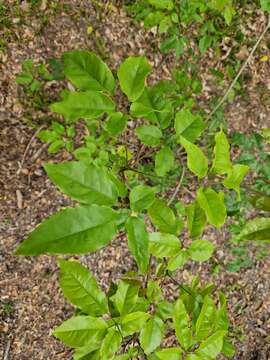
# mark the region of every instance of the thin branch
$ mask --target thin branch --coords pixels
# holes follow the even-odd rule
[[[241,67],[233,81],[227,90],[224,95],[213,110],[211,112],[206,119],[208,122],[216,112],[224,103],[229,95],[231,91],[234,87],[239,78],[249,63],[251,59],[259,45],[265,35],[269,29],[270,27],[270,13],[269,15],[268,21],[267,25],[264,30],[259,37],[257,41],[251,51],[248,57]]]
[[[168,202],[168,205],[172,205],[171,204],[174,200],[176,196],[178,193],[183,181],[185,174],[185,168],[184,166],[183,166],[182,170],[183,168],[182,172],[179,182],[174,192]]]
[[[3,360],[8,360],[10,348],[11,346],[11,340],[8,340],[7,345],[5,349],[5,351],[4,355]]]
[[[123,342],[124,338],[124,337],[122,333],[121,328],[120,328],[118,323],[112,318],[112,320],[117,328],[121,336]]]
[[[23,155],[22,161],[20,162],[20,166],[17,172],[17,175],[19,175],[23,166],[26,156],[32,143],[41,130],[46,126],[44,125],[43,125],[39,127],[35,132],[31,138],[28,144],[27,145]]]
[[[192,293],[188,290],[180,283],[168,273],[167,274],[167,275],[174,283],[175,284],[182,290],[192,297],[194,300],[195,301],[199,303],[199,301],[194,297]]]

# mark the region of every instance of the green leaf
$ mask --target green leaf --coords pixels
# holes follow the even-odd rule
[[[172,258],[170,260],[168,264],[168,265],[167,269],[170,271],[174,271],[184,266],[188,260],[189,255],[187,251],[186,250],[182,250]]]
[[[167,206],[166,202],[162,200],[156,199],[152,205],[148,210],[148,214],[153,225],[157,228],[162,232],[177,235],[182,228],[182,225],[180,228],[180,223],[177,222],[173,210]]]
[[[107,91],[114,94],[115,80],[112,73],[108,67],[97,55],[92,52],[87,51],[83,50],[75,50],[63,54],[64,66],[64,72],[67,77],[78,89],[82,90],[86,90]]]
[[[49,178],[68,196],[85,204],[112,205],[116,203],[118,196],[118,190],[115,184],[111,180],[107,171],[101,168],[99,168],[93,165],[88,165],[83,162],[66,162],[64,163],[54,164],[48,163],[44,166]]]
[[[176,133],[177,136],[181,136],[185,138],[187,140],[193,143],[201,134],[205,127],[204,123],[199,115],[193,115],[190,111],[189,109],[182,109],[181,111],[176,113],[175,121],[175,125],[174,125]]]
[[[48,153],[53,154],[57,153],[59,150],[63,148],[65,144],[64,140],[59,139],[54,141],[53,141],[48,148]]]
[[[156,306],[156,315],[163,319],[164,320],[168,320],[166,319],[172,318],[173,314],[173,304],[167,301],[159,301],[157,305]]]
[[[143,144],[153,147],[159,145],[162,134],[161,130],[157,127],[153,125],[141,125],[135,129],[135,132],[136,134]]]
[[[200,188],[197,193],[197,200],[200,206],[205,212],[208,222],[218,228],[220,228],[224,223],[226,219],[227,214],[226,213],[226,208],[224,202],[224,195],[222,192],[216,193],[213,189],[209,188],[204,189]]]
[[[176,334],[177,339],[182,347],[186,350],[188,350],[192,345],[192,335],[190,319],[184,304],[182,300],[178,299],[175,304],[174,308],[173,317],[173,322]]]
[[[196,349],[195,354],[201,356],[204,360],[204,358],[209,359],[216,359],[216,358],[221,351],[223,346],[223,339],[226,334],[226,331],[217,331],[207,339],[203,342],[201,344],[197,350]]]
[[[163,299],[162,292],[162,291],[157,281],[151,280],[149,280],[147,285],[147,289],[146,294],[148,300],[153,303],[153,302],[157,303],[160,302],[161,299]]]
[[[173,348],[168,348],[160,350],[155,352],[155,354],[159,360],[181,360],[182,358],[181,353],[182,355],[182,350],[179,348],[174,347],[176,348],[171,347]]]
[[[249,199],[249,200],[254,208],[261,210],[270,212],[270,196],[254,196],[250,198]]]
[[[164,176],[170,171],[174,168],[174,154],[170,147],[168,146],[163,146],[160,151],[156,154],[155,159],[155,171],[158,176]]]
[[[95,359],[97,352],[99,352],[100,344],[94,343],[96,344],[88,345],[83,347],[77,348],[73,354],[73,360],[91,360]]]
[[[199,43],[199,49],[202,54],[204,54],[208,49],[211,45],[213,40],[213,37],[209,35],[205,34],[207,35],[204,35],[204,36],[200,38]]]
[[[270,242],[270,218],[260,217],[252,220],[248,221],[239,235],[239,239],[244,240],[263,241]]]
[[[144,273],[147,271],[149,260],[149,243],[148,234],[146,230],[144,222],[138,218],[134,217],[130,217],[126,222],[126,226],[128,237],[128,247],[130,251],[134,257],[141,272]]]
[[[211,256],[213,254],[214,248],[213,244],[210,242],[206,240],[196,240],[192,242],[192,243],[188,248],[188,252],[192,259],[192,260],[196,261],[201,262],[207,261]]]
[[[95,279],[91,273],[86,268],[76,261],[71,261],[59,260],[60,270],[60,286],[65,296],[71,303],[75,305],[85,313],[89,315],[98,316],[105,314],[108,310],[107,300],[105,295],[99,288]]]
[[[237,192],[238,196],[238,200],[240,200],[240,186],[243,180],[247,174],[249,170],[249,167],[245,165],[237,164],[232,166],[232,168],[228,170],[228,174],[227,178],[223,181],[223,184],[226,188],[235,190]]]
[[[192,239],[193,238],[201,236],[206,224],[206,218],[205,214],[203,210],[199,205],[197,201],[195,201],[187,206],[186,209],[188,224],[189,235]]]
[[[138,298],[139,285],[135,284],[122,280],[120,280],[118,284],[117,290],[115,294],[110,298],[113,302],[115,305],[121,316],[125,315],[131,312],[134,308],[137,302]]]
[[[116,233],[116,227],[117,213],[108,207],[93,205],[91,206],[78,206],[74,208],[69,208],[61,210],[47,219],[33,231],[30,235],[19,247],[16,252],[17,255],[37,255],[45,253],[66,254],[77,254],[93,252],[107,245]]]
[[[260,4],[263,11],[265,11],[270,12],[270,0],[260,0]]]
[[[202,178],[207,175],[208,169],[208,160],[201,150],[197,145],[193,144],[184,138],[184,137],[180,136],[180,142],[183,147],[184,147],[187,154],[187,165],[190,171],[192,172],[200,178]]]
[[[113,329],[109,329],[102,343],[100,350],[100,358],[103,360],[109,360],[113,359],[115,354],[118,350],[121,344],[122,340],[122,338],[120,333],[117,329],[111,328]]]
[[[235,348],[233,344],[229,341],[227,340],[229,339],[224,338],[223,344],[222,353],[223,354],[227,357],[229,357],[229,358],[234,356],[235,352]]]
[[[127,123],[127,118],[123,113],[119,112],[115,112],[115,113],[110,114],[106,122],[105,127],[105,128],[111,135],[116,136],[120,134],[124,129]]]
[[[216,316],[216,330],[225,330],[227,331],[229,327],[229,320],[227,312],[227,306],[226,308],[227,303],[225,295],[222,293],[219,294],[220,305],[217,311]]]
[[[152,68],[145,57],[130,57],[124,61],[121,65],[118,71],[118,76],[120,83],[121,90],[126,94],[129,100],[133,102],[137,100],[143,92],[147,75],[149,74]]]
[[[75,316],[62,323],[61,325],[54,330],[53,335],[59,339],[65,344],[71,347],[83,347],[87,345],[92,345],[99,342],[103,339],[106,332],[107,326],[106,322],[104,320],[90,316]]]
[[[224,174],[228,172],[231,169],[232,165],[230,158],[230,146],[226,136],[223,131],[222,129],[220,132],[216,134],[215,138],[215,142],[216,144],[214,150],[214,157],[212,169],[213,172],[219,174]]]
[[[123,335],[126,336],[131,335],[141,330],[150,316],[150,314],[143,312],[138,311],[129,314],[123,317],[120,322]]]
[[[147,119],[156,124],[159,124],[162,129],[164,129],[169,126],[170,122],[171,122],[173,109],[172,108],[172,102],[164,97],[164,91],[159,89],[158,85],[153,86],[145,88],[144,91],[137,101],[131,104],[130,112],[132,116],[139,118],[143,118]]]
[[[155,7],[159,9],[165,9],[172,10],[174,6],[174,4],[172,0],[149,0],[149,3]]]
[[[90,90],[85,92],[71,92],[67,93],[64,99],[51,105],[51,111],[58,113],[64,116],[67,122],[74,122],[79,119],[91,119],[96,118],[100,116],[105,113],[113,112],[115,108],[115,103],[107,96],[99,92]]]
[[[129,198],[130,198],[130,205],[132,210],[137,212],[142,211],[149,208],[153,203],[155,200],[155,196],[156,190],[154,187],[150,187],[145,185],[138,185],[131,190]]]
[[[17,84],[22,85],[27,85],[31,84],[31,83],[34,79],[32,75],[28,73],[20,73],[20,74],[16,76],[16,80]]]
[[[149,242],[150,253],[159,258],[168,257],[173,256],[180,251],[181,245],[180,241],[179,240],[175,235],[165,233],[153,232],[148,235],[150,236],[149,237],[150,243]]]
[[[209,335],[213,329],[213,326],[215,322],[216,309],[214,301],[208,296],[205,296],[202,308],[199,316],[196,322],[196,328],[195,326],[196,336],[196,341],[199,342],[205,338]]]
[[[139,337],[140,343],[146,355],[148,355],[152,353],[160,344],[163,338],[164,334],[164,325],[163,321],[159,318],[155,316],[156,317],[151,317],[146,323],[142,329]]]

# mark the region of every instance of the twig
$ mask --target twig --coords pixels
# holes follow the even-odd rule
[[[9,353],[11,345],[11,340],[8,340],[7,345],[5,349],[5,351],[4,355],[3,360],[8,360]]]
[[[176,196],[178,193],[183,181],[185,174],[185,167],[183,167],[182,173],[178,184],[174,192],[168,202],[168,205],[172,205],[171,204],[174,200]]]
[[[247,66],[255,52],[266,33],[269,30],[270,26],[270,13],[269,15],[268,21],[267,25],[264,30],[259,37],[257,41],[251,51],[248,57],[241,67],[233,81],[227,90],[222,98],[211,112],[206,119],[206,121],[209,121],[216,112],[223,104],[226,100],[229,94],[234,87],[239,78]]]
[[[192,297],[194,300],[195,301],[199,303],[199,301],[194,297],[192,293],[188,290],[180,283],[168,273],[167,274],[167,275],[174,283],[175,284],[182,290]]]
[[[120,327],[119,328],[119,324],[112,318],[112,320],[114,324],[117,328],[119,333],[120,333],[122,340],[123,342],[124,337]]]
[[[22,161],[20,163],[19,168],[17,172],[17,175],[19,175],[23,166],[26,156],[32,143],[38,134],[45,126],[46,125],[43,125],[39,127],[33,135],[30,140],[26,147],[26,148],[23,155]]]

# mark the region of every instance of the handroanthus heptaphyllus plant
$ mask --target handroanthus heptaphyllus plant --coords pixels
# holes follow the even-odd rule
[[[64,74],[77,90],[62,92],[60,101],[51,105],[51,111],[62,116],[67,127],[82,122],[87,130],[83,145],[73,151],[76,160],[57,164],[47,163],[44,167],[50,179],[64,194],[77,201],[78,205],[60,210],[40,224],[17,249],[16,255],[37,255],[45,253],[63,255],[92,253],[108,245],[119,232],[125,232],[129,250],[135,261],[137,270],[133,268],[117,281],[110,284],[106,293],[101,290],[91,272],[77,261],[58,258],[60,270],[60,285],[66,298],[77,308],[77,314],[55,329],[53,334],[69,347],[74,348],[74,359],[130,359],[139,358],[155,360],[206,360],[215,359],[221,353],[228,357],[233,355],[234,349],[230,339],[229,322],[226,307],[226,299],[223,293],[216,294],[214,284],[201,284],[197,276],[188,284],[179,283],[174,276],[174,272],[185,267],[188,261],[201,262],[209,260],[214,252],[214,245],[205,238],[204,232],[207,225],[219,229],[225,224],[227,215],[224,200],[225,192],[235,191],[240,200],[240,185],[249,170],[248,166],[233,163],[230,157],[230,144],[222,128],[216,133],[211,144],[202,145],[207,126],[202,117],[191,108],[179,103],[177,82],[173,80],[160,81],[152,85],[146,85],[151,66],[145,57],[129,57],[119,67],[116,78],[108,67],[96,54],[86,51],[73,51],[63,54]],[[116,91],[118,84],[129,102],[128,111],[122,112],[118,110]],[[191,194],[192,200],[186,205],[179,197],[181,188],[189,188],[191,181],[198,187]],[[168,296],[166,280],[173,281],[179,290],[172,296]],[[175,340],[167,346],[168,340],[173,335]]]

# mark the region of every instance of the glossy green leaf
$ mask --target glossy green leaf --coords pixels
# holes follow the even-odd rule
[[[92,119],[96,118],[105,113],[109,113],[114,111],[115,107],[115,103],[107,96],[99,92],[90,90],[85,92],[68,92],[64,99],[51,105],[51,111],[55,112],[64,116],[67,122],[74,122],[79,119]]]
[[[76,261],[71,261],[59,260],[60,270],[60,286],[65,296],[71,303],[75,305],[85,313],[94,316],[99,316],[105,314],[108,310],[108,306],[106,296],[101,290],[98,286],[96,281],[92,274],[89,271],[89,270]]]
[[[87,51],[83,50],[75,50],[63,54],[64,66],[64,72],[66,76],[78,89],[82,90],[86,90],[107,91],[113,94],[115,86],[115,80],[112,73],[108,67],[97,55],[92,52]]]
[[[125,128],[127,123],[127,116],[120,112],[116,112],[109,115],[105,124],[105,128],[112,136],[116,136],[122,133],[122,132]]]
[[[155,171],[158,176],[164,176],[170,171],[174,168],[174,154],[170,147],[168,146],[163,146],[160,151],[156,154],[155,159]]]
[[[230,146],[226,136],[222,129],[220,132],[216,134],[215,139],[214,158],[213,162],[212,171],[218,174],[224,174],[228,172],[231,169],[232,165],[230,158]]]
[[[169,271],[174,271],[184,266],[188,260],[189,256],[188,252],[186,250],[182,250],[172,258],[169,260],[168,265],[167,267]]]
[[[146,230],[144,222],[140,219],[135,217],[131,217],[126,221],[126,226],[128,237],[128,247],[130,251],[134,257],[140,270],[143,274],[147,270],[149,261],[149,241],[148,234]]]
[[[200,178],[205,177],[208,171],[208,161],[206,157],[203,153],[202,151],[197,145],[193,144],[184,138],[184,137],[180,136],[180,142],[183,147],[184,147],[187,154],[187,165],[190,171],[192,172]]]
[[[149,237],[150,243],[149,242],[150,253],[155,256],[159,258],[168,257],[173,256],[180,251],[181,245],[181,244],[178,238],[174,235],[165,233],[153,232],[148,235],[150,236]]]
[[[135,102],[131,104],[131,108],[130,109],[131,115],[137,118],[143,118],[149,120],[155,124],[159,124],[162,129],[164,129],[168,127],[172,119],[173,108],[172,107],[172,102],[164,98],[164,93],[159,89],[157,85],[145,88],[143,93]]]
[[[182,300],[179,298],[176,302],[174,307],[173,318],[173,322],[176,334],[177,339],[182,347],[186,350],[188,350],[192,345],[192,337],[191,324],[190,319],[184,304]]]
[[[190,111],[189,109],[183,109],[177,113],[176,114],[174,128],[175,126],[176,135],[184,137],[185,139],[193,143],[201,134],[203,131],[205,127],[204,123],[199,115],[193,115]]]
[[[175,215],[172,209],[167,206],[166,202],[162,200],[156,199],[152,205],[148,210],[148,214],[153,225],[157,228],[162,232],[171,234],[178,235],[179,231],[181,231],[181,228],[175,217]]]
[[[263,241],[270,242],[270,218],[260,217],[249,221],[246,223],[243,229],[239,235],[239,239],[244,240]]]
[[[53,215],[36,228],[30,235],[19,247],[16,252],[17,255],[37,255],[45,253],[72,254],[79,254],[89,252],[93,252],[103,247],[109,243],[116,233],[116,227],[117,213],[111,209],[103,206],[91,205],[93,206],[78,206],[74,208],[70,208],[64,209]]]
[[[121,344],[122,340],[121,334],[117,328],[111,328],[113,329],[109,329],[103,341],[102,342],[100,350],[100,358],[103,360],[109,360],[113,359],[115,354],[118,350]]]
[[[65,344],[71,347],[82,347],[91,344],[99,343],[103,338],[106,332],[107,326],[106,322],[104,320],[90,316],[75,316],[62,323],[61,325],[54,330],[53,335],[59,339]]]
[[[204,189],[200,188],[197,193],[197,200],[200,206],[205,212],[208,222],[218,228],[220,228],[224,223],[226,219],[227,214],[226,213],[226,208],[224,202],[224,195],[222,192],[216,193],[213,189],[209,188]]]
[[[143,312],[138,311],[129,314],[123,317],[120,322],[123,335],[126,336],[131,335],[137,332],[141,331],[141,330],[150,316],[150,314]]]
[[[243,180],[247,174],[249,170],[249,167],[245,165],[237,164],[232,166],[232,168],[228,170],[228,174],[227,178],[223,181],[223,184],[226,188],[235,190],[237,192],[238,196],[238,200],[240,200],[240,186]]]
[[[196,261],[201,262],[207,261],[212,255],[214,250],[214,246],[213,245],[210,241],[204,240],[194,240],[190,246],[188,248],[188,252],[192,259],[192,260]]]
[[[143,144],[147,145],[151,147],[155,147],[155,146],[159,145],[162,134],[161,130],[157,127],[153,125],[141,125],[135,129],[135,132],[136,134]]]
[[[205,338],[212,332],[214,323],[215,323],[216,311],[215,303],[214,302],[209,296],[205,296],[202,308],[199,316],[196,322],[196,328],[195,326],[196,336],[196,341],[199,342]]]
[[[143,92],[147,75],[149,74],[152,68],[145,57],[129,57],[122,63],[118,71],[118,76],[120,83],[121,90],[125,93],[130,101],[134,102],[140,97]]]
[[[111,299],[115,305],[120,314],[121,315],[125,315],[131,312],[134,308],[137,302],[138,298],[139,285],[135,284],[122,280],[120,280],[118,284],[117,290],[115,294],[111,297]]]
[[[99,343],[96,343],[92,345],[87,345],[83,347],[77,348],[73,354],[73,360],[91,360],[95,359],[95,356],[98,355],[99,351],[100,345]]]
[[[186,206],[186,211],[188,223],[189,236],[193,238],[201,236],[206,224],[206,218],[205,213],[201,207],[199,205],[197,201],[196,201]]]
[[[174,347],[176,348],[171,347],[173,348],[168,348],[160,350],[155,352],[155,354],[159,360],[182,360],[182,355],[181,357],[182,352],[183,351],[179,348]]]
[[[156,189],[154,187],[150,187],[145,185],[138,185],[131,190],[129,198],[130,198],[130,203],[131,209],[138,212],[147,209],[152,205],[155,200]]]
[[[163,319],[164,320],[166,320],[173,317],[173,308],[174,310],[173,304],[165,300],[163,301],[159,301],[157,305],[156,306],[156,315]]]
[[[112,182],[108,173],[105,169],[99,168],[93,165],[88,165],[83,162],[75,162],[67,162],[56,164],[47,163],[44,167],[50,179],[67,195],[74,199],[86,204],[112,205],[116,203],[118,196],[118,190],[115,184]]]
[[[139,339],[140,340],[140,344],[142,347],[146,355],[148,355],[154,351],[160,345],[164,335],[164,325],[163,321],[159,318],[155,316],[149,319],[144,326],[141,331]]]
[[[208,359],[216,359],[216,358],[221,351],[223,346],[223,339],[226,334],[226,331],[217,331],[203,342],[201,344],[197,350],[196,349],[195,354],[201,356],[204,360],[204,358]]]

